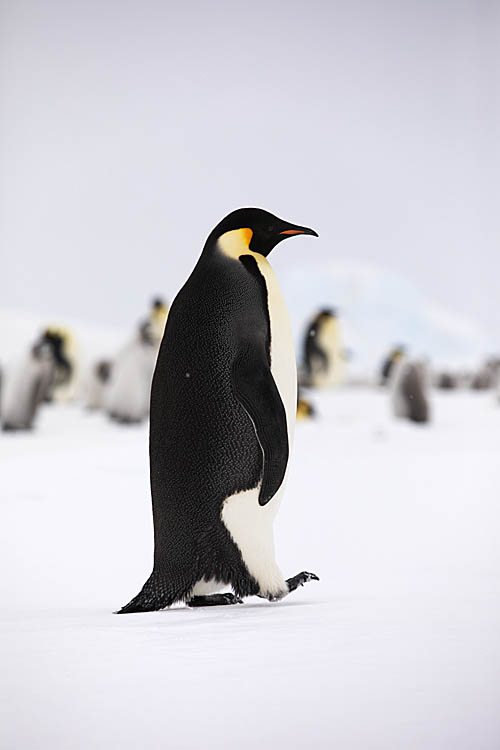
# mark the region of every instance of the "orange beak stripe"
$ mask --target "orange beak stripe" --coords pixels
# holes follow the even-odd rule
[[[293,235],[305,233],[301,230],[286,230],[279,233],[282,235]]]

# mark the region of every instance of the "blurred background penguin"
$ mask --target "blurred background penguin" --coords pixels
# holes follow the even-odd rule
[[[318,388],[325,388],[337,386],[343,381],[345,375],[347,356],[345,351],[342,347],[340,332],[340,325],[337,312],[330,308],[324,308],[316,315],[307,328],[303,346],[303,370],[301,378],[302,385]]]
[[[68,329],[57,326],[50,326],[44,331],[42,339],[50,346],[54,358],[55,370],[53,381],[45,397],[46,402],[68,403],[75,399],[78,387],[77,348],[74,336]]]
[[[387,385],[390,379],[391,373],[395,364],[405,355],[405,347],[401,345],[397,345],[391,350],[383,362],[380,373],[380,385]]]
[[[87,409],[92,410],[102,409],[106,387],[110,380],[113,365],[111,360],[102,359],[94,363],[89,374],[85,394],[85,404]]]
[[[154,300],[147,318],[141,322],[134,338],[128,345],[124,347],[114,360],[109,384],[106,388],[103,399],[106,412],[112,420],[122,424],[134,424],[142,421],[149,415],[149,407],[151,384],[157,356],[167,317],[167,308],[160,299]]]
[[[158,346],[161,342],[166,324],[169,309],[167,303],[160,297],[155,297],[152,302],[150,313],[151,332],[154,339],[158,341]]]
[[[481,367],[473,374],[470,384],[471,389],[476,390],[487,390],[496,387],[499,378],[500,370],[500,359],[492,357],[485,361]]]
[[[429,386],[429,374],[427,365],[424,361],[408,359],[401,355],[391,369],[390,385],[391,389],[391,403],[394,416],[407,419],[416,423],[427,423],[430,419]]]
[[[56,383],[60,341],[55,337],[49,336],[46,331],[32,346],[27,355],[11,367],[7,369],[3,384],[1,410],[3,431],[14,431],[29,430],[33,428],[36,415],[40,404],[48,399],[49,393]]]
[[[437,374],[434,379],[434,383],[435,387],[441,390],[455,390],[458,386],[458,380],[457,376],[452,373],[448,371],[444,371]]]

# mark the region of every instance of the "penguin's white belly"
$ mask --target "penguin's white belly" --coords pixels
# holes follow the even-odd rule
[[[254,489],[238,493],[226,499],[222,512],[222,519],[239,549],[250,573],[258,582],[261,594],[280,596],[285,594],[288,589],[275,560],[273,529],[273,521],[279,507],[285,484],[288,467],[284,480],[276,495],[264,506],[260,506],[258,502],[260,484]],[[296,362],[292,332],[288,312],[275,275],[269,263],[263,258],[258,260],[259,269],[266,280],[270,323],[271,353],[271,371],[281,397],[286,412],[289,444],[289,454],[291,454],[296,414]]]

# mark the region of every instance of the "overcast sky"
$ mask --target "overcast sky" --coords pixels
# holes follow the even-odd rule
[[[279,273],[288,265],[332,257],[364,260],[403,273],[438,303],[500,330],[500,144],[500,3],[486,1],[378,2],[202,2],[198,3],[23,0],[3,1],[0,28],[0,157],[1,305],[119,324],[136,319],[153,293],[173,295],[188,275],[211,228],[230,210],[245,205],[263,206],[289,220],[315,227],[321,240],[296,240],[279,247],[273,259]]]

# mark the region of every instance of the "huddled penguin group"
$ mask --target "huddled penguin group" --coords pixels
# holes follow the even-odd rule
[[[496,387],[500,379],[500,359],[489,357],[482,365],[472,376],[470,382],[470,387],[474,390],[488,390]]]
[[[229,214],[210,233],[193,272],[173,302],[156,365],[152,388],[150,423],[150,469],[155,542],[153,571],[140,592],[119,612],[124,613],[157,610],[182,600],[192,607],[240,603],[245,596],[256,595],[275,602],[316,576],[305,571],[285,580],[274,558],[273,524],[283,493],[295,423],[297,391],[295,355],[288,311],[267,256],[281,241],[296,235],[318,235],[310,228],[289,223],[263,210],[249,207]],[[218,593],[223,586],[231,586],[232,592]]]
[[[73,334],[67,329],[60,326],[48,326],[30,347],[23,357],[2,367],[0,387],[0,417],[2,429],[7,432],[32,429],[39,406],[44,402],[53,404],[68,403],[81,399],[89,411],[103,410],[112,419],[121,424],[130,424],[139,422],[146,418],[149,412],[150,389],[155,362],[168,315],[168,305],[160,298],[155,298],[146,318],[139,325],[134,339],[113,358],[100,359],[92,365],[82,389],[79,381],[77,348]]]

